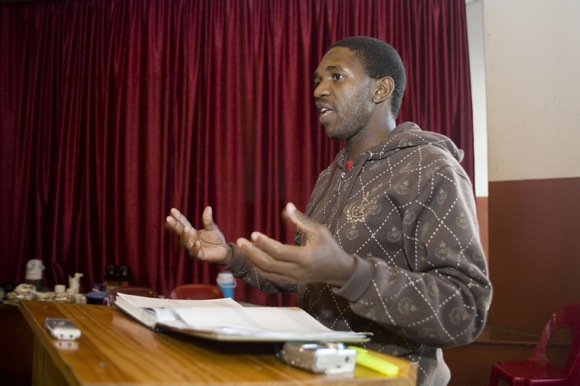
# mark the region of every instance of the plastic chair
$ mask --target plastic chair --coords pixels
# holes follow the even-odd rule
[[[212,299],[223,298],[223,294],[221,290],[217,286],[209,284],[184,284],[173,289],[169,296],[170,299],[190,299],[195,300]]]
[[[580,304],[568,304],[559,308],[552,316],[546,325],[536,345],[532,354],[529,358],[522,360],[499,361],[492,366],[489,382],[489,386],[497,386],[500,379],[506,381],[509,385],[516,386],[549,385],[576,386],[580,385]],[[563,367],[556,367],[546,356],[546,349],[551,336],[558,328],[568,328],[571,334],[571,341],[566,362]]]
[[[159,297],[158,293],[152,289],[147,287],[125,286],[121,286],[109,290],[103,300],[102,304],[108,306],[113,306],[117,295],[119,293],[147,297]]]

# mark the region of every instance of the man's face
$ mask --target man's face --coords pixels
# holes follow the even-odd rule
[[[348,140],[363,132],[375,107],[372,97],[373,80],[365,73],[363,65],[350,49],[343,47],[335,47],[328,51],[321,61],[314,74],[314,97],[320,121],[324,127],[328,137],[337,140]]]

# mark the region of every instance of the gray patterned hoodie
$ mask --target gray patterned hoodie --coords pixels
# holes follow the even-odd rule
[[[329,228],[342,248],[355,257],[356,267],[347,283],[340,288],[318,283],[303,284],[290,288],[265,281],[258,276],[235,246],[233,259],[229,267],[238,277],[264,291],[293,290],[297,292],[298,304],[325,325],[333,329],[372,332],[373,336],[365,346],[371,349],[419,362],[419,384],[441,386],[449,382],[449,370],[443,361],[441,348],[467,344],[476,338],[484,326],[492,294],[486,262],[480,241],[472,187],[468,177],[459,163],[463,154],[446,136],[421,130],[417,125],[407,122],[397,126],[384,142],[372,147],[358,157],[350,170],[345,170],[346,150],[341,150],[331,165],[320,174],[306,209],[306,214]],[[302,236],[297,234],[296,242],[302,245]]]

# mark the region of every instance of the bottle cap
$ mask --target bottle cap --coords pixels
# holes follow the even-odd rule
[[[218,272],[217,280],[216,280],[218,284],[223,284],[227,285],[236,283],[235,279],[232,273],[230,272],[220,272],[219,274]]]

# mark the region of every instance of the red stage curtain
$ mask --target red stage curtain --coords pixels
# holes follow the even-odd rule
[[[183,282],[213,282],[219,268],[189,259],[162,225],[171,207],[178,207],[198,226],[203,208],[212,204],[217,222],[229,241],[257,230],[289,242],[292,234],[280,224],[279,213],[288,200],[303,209],[318,173],[330,162],[340,145],[327,140],[318,122],[312,96],[312,74],[327,47],[337,39],[351,35],[371,35],[391,42],[400,52],[408,71],[408,88],[399,121],[413,120],[425,129],[445,133],[466,151],[465,167],[472,176],[472,121],[466,24],[464,0],[409,1],[405,0],[222,0],[216,1],[172,0],[57,0],[0,3],[0,229],[2,240],[0,282],[23,282],[27,259],[41,259],[46,266],[44,284],[66,283],[67,276],[81,271],[85,288],[102,280],[106,264],[129,265],[135,284],[152,287],[164,294]],[[237,298],[264,304],[288,304],[293,298],[264,295],[242,285],[237,289]]]

